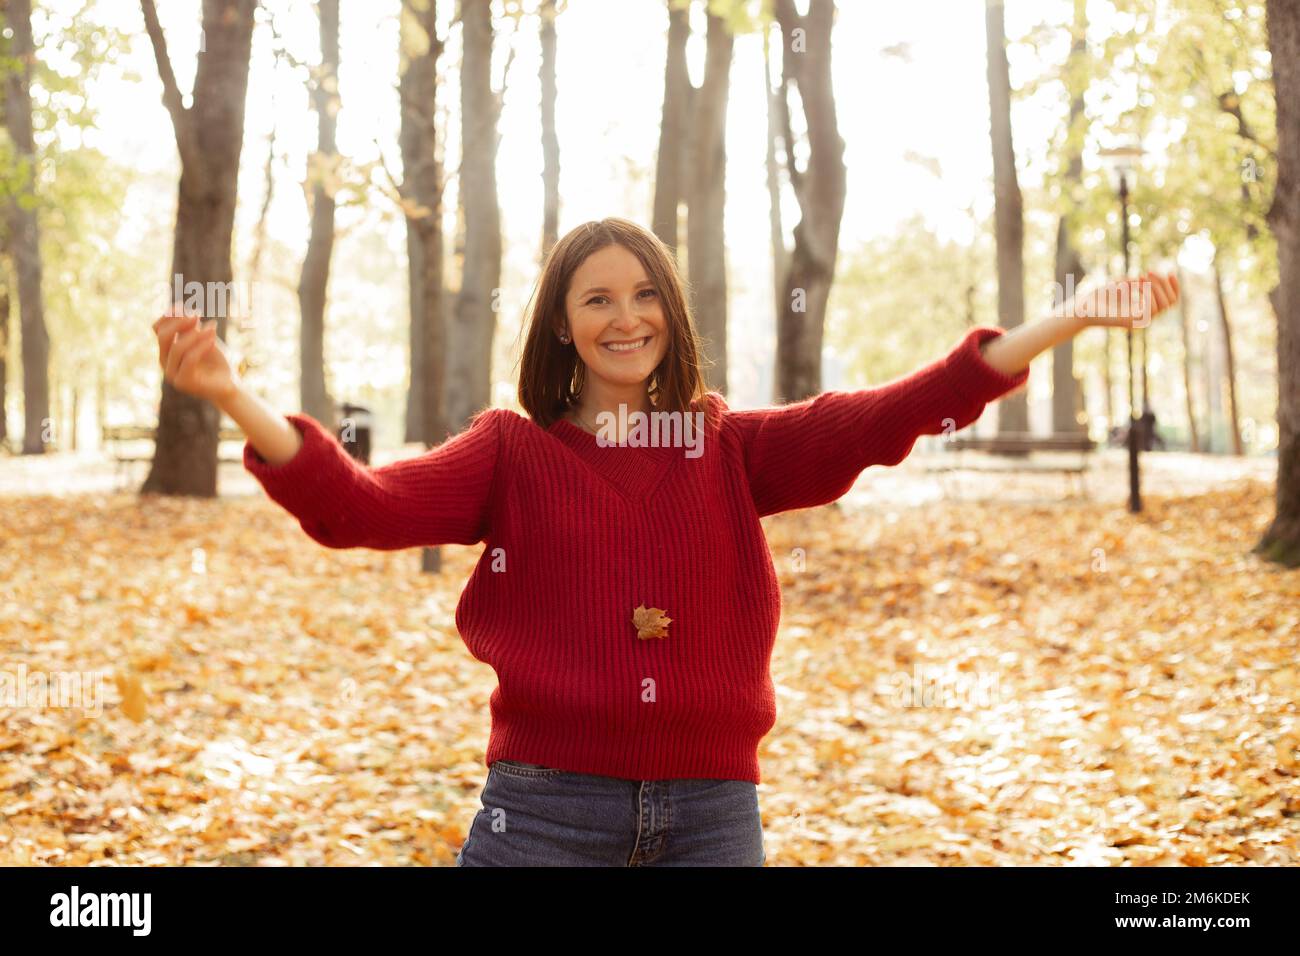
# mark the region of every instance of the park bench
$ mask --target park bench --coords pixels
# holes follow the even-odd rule
[[[986,438],[959,435],[940,441],[944,452],[955,456],[952,461],[932,463],[925,471],[946,475],[961,472],[1019,474],[1062,473],[1067,479],[1067,497],[1073,496],[1075,480],[1081,497],[1087,497],[1085,478],[1096,443],[1084,434],[1060,434],[1038,435],[1027,433],[1005,433]],[[1006,459],[1001,461],[980,460],[972,461],[966,452],[978,452]],[[1055,458],[1045,458],[1037,453],[1055,454]],[[949,488],[945,479],[944,494],[948,497]]]
[[[131,466],[135,463],[152,461],[154,454],[153,445],[156,435],[156,427],[143,425],[103,426],[101,433],[104,446],[108,448],[115,461],[115,482],[120,490],[129,483]],[[218,448],[222,443],[238,442],[242,445],[246,437],[240,428],[222,426],[218,434]],[[238,454],[219,454],[218,461],[222,463],[243,464],[242,449]]]

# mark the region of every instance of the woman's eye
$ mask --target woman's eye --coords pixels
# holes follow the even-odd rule
[[[599,300],[604,300],[606,297],[602,295],[598,295],[593,297],[587,301],[587,305],[597,304]],[[647,293],[651,296],[657,296],[657,290],[653,289],[643,289],[640,294],[645,294]]]

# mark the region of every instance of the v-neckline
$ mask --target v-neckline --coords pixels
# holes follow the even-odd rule
[[[576,456],[626,500],[635,503],[643,500],[655,490],[671,470],[677,457],[682,456],[682,449],[664,446],[601,445],[597,435],[580,428],[565,418],[558,418],[547,431],[571,450]]]

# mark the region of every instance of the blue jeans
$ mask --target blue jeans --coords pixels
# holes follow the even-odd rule
[[[476,813],[456,860],[456,866],[761,866],[765,860],[756,785],[749,781],[709,779],[630,780],[565,771],[524,762],[497,760],[491,765],[481,799],[484,807]]]

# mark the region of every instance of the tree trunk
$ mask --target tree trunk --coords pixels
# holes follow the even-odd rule
[[[1139,346],[1139,365],[1142,399],[1140,408],[1143,415],[1150,408],[1149,377],[1147,373],[1148,365],[1147,348],[1148,338],[1144,327],[1135,334],[1135,339]]]
[[[783,141],[783,131],[789,124],[783,113],[785,102],[779,87],[774,89],[770,45],[770,31],[764,29],[762,33],[763,40],[765,91],[767,102],[767,144],[765,161],[766,181],[769,204],[769,232],[773,269],[773,288],[774,316],[780,315],[784,308],[784,282],[789,266],[789,253],[785,244],[781,202],[780,161],[778,155],[778,141],[782,150],[789,151],[791,145]],[[771,393],[769,384],[767,394]]]
[[[808,0],[808,13],[800,17],[792,0],[776,0],[775,11],[783,36],[782,95],[788,109],[791,83],[797,88],[804,111],[809,147],[807,168],[799,171],[791,146],[793,138],[789,125],[785,128],[787,170],[802,216],[794,228],[794,240],[777,319],[777,369],[774,400],[777,404],[801,400],[821,392],[821,357],[826,308],[835,272],[839,233],[845,203],[847,174],[843,159],[845,144],[838,131],[831,65],[831,37],[835,11],[833,0]]]
[[[1053,385],[1052,398],[1052,429],[1057,434],[1077,434],[1086,431],[1084,424],[1078,420],[1077,411],[1079,386],[1074,371],[1073,338],[1067,338],[1053,349],[1052,366]],[[1077,290],[1087,273],[1071,240],[1068,217],[1062,217],[1058,224],[1055,273],[1058,287],[1065,291],[1068,283]],[[1076,168],[1073,160],[1070,168]],[[1081,160],[1078,165],[1081,170]]]
[[[253,231],[253,250],[247,267],[247,271],[251,281],[258,282],[261,277],[261,264],[265,251],[267,227],[271,205],[274,197],[274,169],[277,126],[273,123],[268,140],[267,155],[264,171],[264,192],[258,218]]]
[[[693,312],[702,343],[704,377],[709,388],[725,393],[727,389],[727,297],[724,214],[726,163],[725,142],[727,107],[734,40],[723,17],[707,14],[707,48],[703,83],[693,96],[692,129],[687,167],[688,191],[687,249]]]
[[[690,132],[688,119],[691,115],[695,91],[690,83],[686,57],[686,47],[690,35],[689,8],[675,5],[673,0],[667,0],[669,11],[663,106],[662,110],[651,229],[665,245],[676,252],[679,244],[679,208],[685,197],[684,173]]]
[[[1193,388],[1190,328],[1190,317],[1188,307],[1188,288],[1183,270],[1179,268],[1176,273],[1180,292],[1179,308],[1183,349],[1183,372],[1190,440],[1190,450],[1194,453],[1200,453],[1200,442]]]
[[[456,360],[448,364],[445,396],[447,425],[452,434],[462,430],[474,413],[491,403],[491,371],[492,345],[499,303],[502,245],[495,167],[500,136],[497,129],[500,104],[491,86],[491,61],[493,30],[490,0],[462,0],[463,53],[461,76],[462,157],[458,193],[465,218],[465,251],[461,282],[448,332],[447,351]]]
[[[1011,95],[1004,26],[1003,0],[986,0],[987,75],[994,169],[999,316],[1001,327],[1010,330],[1024,323],[1023,223],[1023,204],[1017,176],[1010,118]],[[1028,408],[1026,391],[1020,389],[1000,402],[998,414],[999,433],[1028,431]]]
[[[443,295],[444,265],[442,220],[443,172],[436,148],[437,63],[444,47],[436,32],[436,0],[403,0],[400,36],[399,90],[401,109],[399,141],[403,165],[403,179],[399,189],[407,228],[408,284],[410,303],[410,382],[407,395],[406,442],[417,441],[431,449],[447,436],[444,388],[446,361],[446,320]],[[441,548],[425,547],[421,554],[421,571],[434,574],[441,569]]]
[[[47,425],[51,421],[49,368],[50,343],[44,319],[38,218],[35,203],[35,158],[30,87],[35,52],[31,24],[31,0],[9,0],[4,6],[5,18],[12,33],[9,51],[18,64],[6,70],[5,115],[7,128],[23,180],[9,206],[9,244],[14,264],[20,312],[21,360],[23,371],[24,417],[23,454],[40,454],[45,452]]]
[[[191,105],[186,108],[174,76],[153,0],[140,0],[163,86],[163,100],[171,115],[181,161],[171,283],[203,289],[205,302],[231,301],[232,279],[231,243],[240,155],[242,148],[249,61],[256,0],[203,0],[202,15],[203,44],[199,52]],[[182,393],[164,379],[159,409],[154,460],[140,492],[212,497],[216,495],[218,408],[205,400]],[[228,323],[226,308],[218,307],[216,316],[205,310],[206,317],[217,319],[217,335],[224,340]]]
[[[541,259],[543,264],[558,240],[560,153],[555,121],[557,96],[556,79],[556,37],[555,20],[557,13],[555,0],[542,0],[539,15],[541,19],[540,32],[541,54],[540,78],[543,167],[544,213]]]
[[[103,430],[107,424],[107,404],[104,366],[101,361],[96,367],[96,391],[95,396],[96,418],[96,437],[97,447],[102,448],[102,440]]]
[[[1270,296],[1278,321],[1277,347],[1279,408],[1278,413],[1279,433],[1277,491],[1277,514],[1254,550],[1288,567],[1300,567],[1300,5],[1293,0],[1267,0],[1266,9],[1277,106],[1278,169],[1274,200],[1267,219],[1278,243],[1279,283]]]
[[[318,123],[318,145],[308,164],[308,181],[311,191],[311,220],[309,241],[297,291],[301,316],[300,339],[300,398],[303,410],[333,431],[337,428],[337,411],[326,385],[324,355],[325,314],[327,291],[335,233],[335,197],[338,156],[336,142],[337,114],[339,107],[338,79],[339,67],[339,0],[319,0],[321,64],[311,88],[312,100]]]
[[[1105,415],[1108,429],[1115,427],[1116,423],[1113,392],[1114,384],[1111,366],[1112,362],[1111,348],[1112,340],[1111,330],[1107,327],[1103,332],[1103,346],[1102,366]]]
[[[1071,98],[1066,153],[1067,168],[1062,187],[1069,204],[1058,224],[1055,271],[1057,284],[1063,296],[1080,287],[1087,273],[1073,242],[1073,202],[1082,184],[1082,142],[1084,131],[1084,95],[1087,85],[1083,75],[1086,65],[1086,33],[1087,27],[1086,0],[1074,0],[1073,42],[1066,68],[1067,80],[1071,89]],[[1087,430],[1078,417],[1079,385],[1074,373],[1073,348],[1074,339],[1070,336],[1053,349],[1053,378],[1052,405],[1053,431],[1062,434],[1080,434]]]
[[[1221,432],[1220,426],[1224,419],[1223,404],[1223,378],[1221,337],[1214,332],[1213,325],[1207,323],[1208,334],[1204,337],[1204,354],[1202,369],[1206,402],[1206,452],[1212,454],[1223,454],[1223,446],[1220,440]]]
[[[7,390],[7,362],[10,320],[10,297],[7,277],[0,271],[0,445],[7,444],[8,438],[6,404]]]
[[[434,0],[403,0],[402,62],[399,83],[401,106],[400,146],[404,170],[401,191],[407,229],[411,326],[411,365],[408,395],[406,440],[433,447],[444,439],[447,433],[443,391],[446,359],[446,320],[443,304],[444,260],[442,222],[443,174],[437,150],[436,121],[437,64],[443,45],[436,32],[436,5]]]
[[[1221,325],[1226,369],[1225,373],[1229,400],[1228,417],[1234,452],[1237,456],[1244,455],[1244,450],[1240,429],[1235,381],[1235,364],[1233,356],[1231,326],[1226,307],[1226,299],[1224,294],[1219,259],[1216,253],[1213,265],[1213,270],[1216,294]]]

